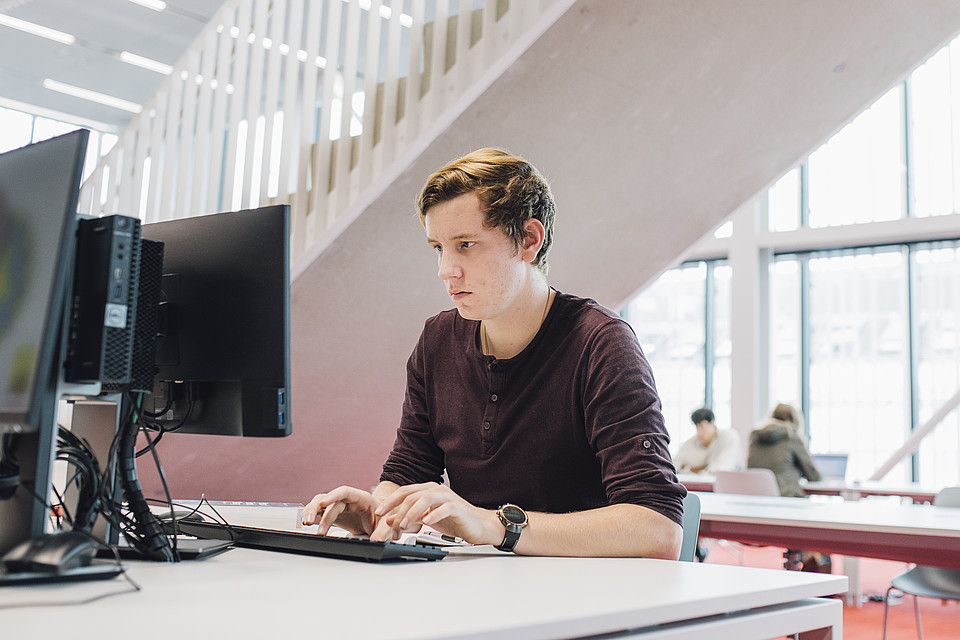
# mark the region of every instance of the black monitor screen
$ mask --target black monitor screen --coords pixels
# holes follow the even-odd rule
[[[19,542],[44,533],[50,511],[43,499],[49,488],[57,428],[56,417],[64,335],[62,321],[72,275],[75,245],[76,211],[88,132],[83,130],[0,154],[0,555]]]
[[[78,195],[88,132],[79,130],[69,134],[0,154],[0,431],[34,431],[53,421],[57,401],[55,396],[60,354],[60,323],[66,291],[72,272]]]
[[[164,243],[162,292],[154,390],[143,403],[146,410],[166,430],[193,433],[252,436],[284,436],[290,434],[289,389],[289,206],[281,205],[251,210],[216,214],[143,225],[142,237]]]

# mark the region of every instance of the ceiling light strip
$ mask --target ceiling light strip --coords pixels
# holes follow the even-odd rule
[[[50,90],[94,102],[136,114],[140,113],[142,109],[141,105],[118,98],[90,90],[62,83],[48,78],[43,80],[43,86]]]
[[[119,59],[124,62],[165,75],[171,75],[173,67],[164,63],[137,55],[127,51],[122,51],[119,55]]]
[[[162,11],[167,7],[166,3],[161,0],[128,0],[131,2],[138,5],[151,9],[155,11]]]
[[[0,24],[24,32],[68,45],[74,44],[76,39],[73,35],[29,22],[4,14],[0,14]]]

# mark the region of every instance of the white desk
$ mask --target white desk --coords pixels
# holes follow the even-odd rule
[[[761,640],[803,631],[820,640],[842,636],[842,601],[820,597],[847,591],[847,579],[841,576],[645,559],[589,559],[524,557],[496,552],[452,554],[441,561],[394,564],[370,564],[235,548],[206,560],[173,564],[131,562],[129,574],[143,589],[77,606],[56,605],[129,589],[122,579],[81,584],[0,589],[0,625],[5,637],[56,638],[161,638],[178,629],[179,637],[283,638],[305,637],[398,640],[512,638],[537,639],[583,637],[629,630],[622,638],[703,640],[706,636]],[[239,518],[235,509],[228,517],[238,524],[259,524],[265,519]],[[284,509],[274,522],[282,527],[296,509]],[[43,607],[10,608],[31,603],[50,603]]]
[[[845,502],[823,500],[708,493],[700,493],[702,511],[700,536],[861,557],[875,558],[954,568],[960,567],[960,509],[939,508],[929,505],[897,504],[886,501],[865,500]]]
[[[817,597],[847,590],[845,577],[727,566],[638,559],[581,559],[459,555],[436,562],[378,565],[235,548],[207,560],[172,564],[132,563],[129,573],[143,590],[76,606],[56,606],[103,593],[127,590],[127,584],[119,579],[108,582],[0,589],[0,607],[31,603],[50,603],[51,607],[0,608],[0,621],[5,637],[16,638],[161,638],[176,630],[189,632],[179,637],[409,639],[522,637],[526,639],[583,637],[629,629],[637,630],[630,637],[663,639],[730,637],[758,640],[821,628],[816,638],[841,638],[842,606],[840,600]]]

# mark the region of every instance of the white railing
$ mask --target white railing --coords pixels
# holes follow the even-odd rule
[[[287,202],[292,206],[292,256],[295,261],[421,133],[522,35],[527,32],[553,0],[228,0],[185,54],[81,189],[80,212],[96,215],[124,213],[150,222]]]

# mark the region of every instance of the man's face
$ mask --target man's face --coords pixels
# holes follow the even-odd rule
[[[479,198],[472,192],[431,207],[427,212],[424,223],[428,242],[438,253],[439,276],[462,317],[474,320],[492,319],[503,313],[516,309],[521,291],[531,268],[512,240],[502,230],[485,228]]]
[[[716,434],[716,427],[714,422],[704,420],[696,424],[698,441],[699,440],[703,446],[708,446],[714,438]]]

